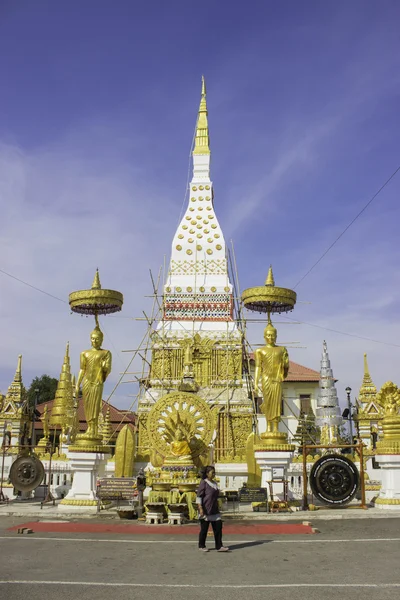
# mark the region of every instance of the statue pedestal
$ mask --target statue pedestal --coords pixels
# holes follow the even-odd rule
[[[290,450],[275,451],[273,450],[264,449],[259,446],[254,451],[256,461],[261,470],[261,487],[265,488],[269,491],[268,482],[273,481],[277,478],[281,478],[286,479],[287,470],[293,458],[294,452]],[[283,499],[283,483],[277,482],[273,482],[273,492],[274,496]]]
[[[376,459],[380,466],[381,470],[381,474],[382,486],[378,496],[375,501],[375,507],[382,509],[400,510],[400,454],[383,454],[381,455],[376,455]]]
[[[69,510],[74,507],[79,508],[84,508],[86,512],[91,506],[94,512],[97,510],[96,485],[97,478],[105,475],[105,467],[109,456],[104,453],[98,453],[69,451],[68,455],[73,475],[73,480],[71,488],[66,497],[60,503],[59,510]]]

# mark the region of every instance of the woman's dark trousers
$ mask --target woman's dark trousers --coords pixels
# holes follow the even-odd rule
[[[222,520],[218,520],[216,521],[212,521],[211,523],[213,530],[215,541],[215,547],[218,551],[222,546]],[[209,529],[210,521],[206,521],[205,519],[201,519],[200,522],[199,547],[200,548],[204,548],[206,545],[206,541],[208,529]]]

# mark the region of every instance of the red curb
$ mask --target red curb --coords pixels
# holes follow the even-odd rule
[[[20,525],[16,525],[7,530],[12,531],[22,527],[33,529],[34,532],[69,533],[107,533],[133,535],[146,535],[150,534],[161,535],[197,535],[199,530],[198,526],[194,525],[179,526],[157,525],[133,524],[116,524],[96,523],[74,522],[30,522]],[[224,533],[227,535],[236,534],[257,535],[301,535],[314,533],[312,527],[301,524],[286,524],[260,524],[238,525],[224,524]]]

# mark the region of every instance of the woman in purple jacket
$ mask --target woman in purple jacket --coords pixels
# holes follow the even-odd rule
[[[222,552],[230,551],[228,547],[224,547],[222,541],[222,520],[218,505],[219,489],[217,484],[214,479],[215,475],[215,469],[211,466],[207,466],[202,480],[198,489],[196,501],[198,506],[200,526],[199,543],[199,549],[204,552],[208,552],[206,545],[206,539],[210,522],[212,526],[215,540],[215,547],[217,551]]]

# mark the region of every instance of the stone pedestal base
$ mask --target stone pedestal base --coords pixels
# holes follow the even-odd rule
[[[400,454],[385,455],[376,455],[376,459],[381,468],[381,474],[382,486],[378,496],[375,501],[375,507],[378,508],[385,509],[400,510]]]
[[[106,463],[109,456],[102,453],[78,452],[69,450],[69,459],[73,475],[72,485],[66,497],[60,502],[59,509],[69,509],[72,507],[84,507],[87,509],[92,506],[96,510],[97,503],[96,492],[96,481],[98,477],[104,476]]]
[[[286,479],[287,474],[287,470],[293,458],[294,451],[271,451],[258,446],[255,450],[255,455],[256,461],[261,470],[261,487],[266,488],[269,492],[268,483],[269,481],[273,481],[277,475],[277,471],[280,471],[279,476]],[[283,484],[277,482],[273,484],[273,492],[275,498],[283,499]]]
[[[163,522],[163,513],[157,512],[147,512],[146,515],[146,524],[162,524]]]
[[[184,521],[184,514],[182,513],[169,513],[168,518],[168,524],[171,525],[182,525]]]

